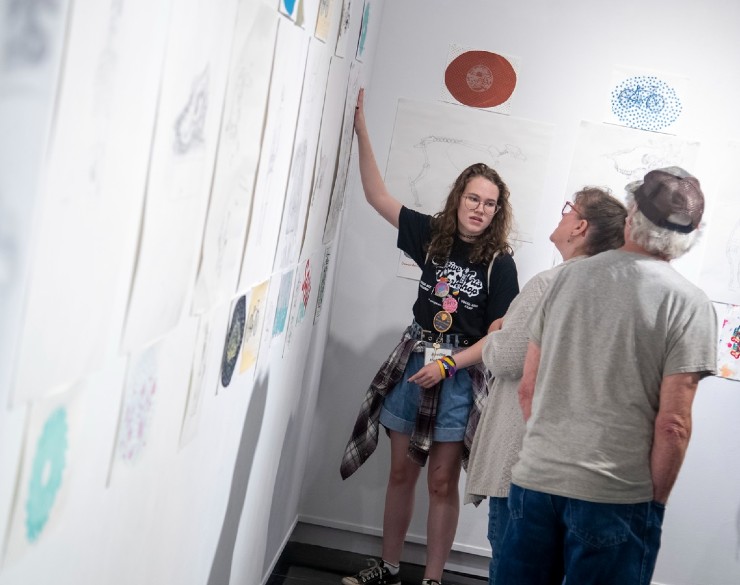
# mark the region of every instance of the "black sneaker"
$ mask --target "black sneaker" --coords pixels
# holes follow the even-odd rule
[[[401,585],[401,581],[398,574],[394,575],[386,568],[382,562],[375,559],[368,559],[369,568],[360,571],[357,575],[342,578],[342,585]]]

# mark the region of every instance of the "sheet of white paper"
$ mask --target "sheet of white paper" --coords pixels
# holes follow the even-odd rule
[[[441,208],[455,179],[465,168],[474,163],[482,162],[497,170],[509,188],[515,223],[513,239],[532,241],[542,194],[545,172],[552,141],[553,127],[548,124],[499,115],[485,111],[452,105],[430,103],[401,99],[398,106],[393,137],[385,179],[389,191],[408,207],[429,214],[437,213]]]
[[[277,250],[273,270],[280,270],[297,262],[308,208],[314,171],[330,62],[330,55],[327,46],[313,38],[310,43],[291,164]]]
[[[63,79],[57,109],[54,135],[50,150],[32,272],[27,293],[27,310],[20,343],[15,398],[23,400],[38,396],[56,386],[74,382],[99,364],[112,328],[121,324],[111,318],[111,304],[119,287],[127,288],[128,271],[135,253],[159,83],[164,52],[170,0],[132,0],[124,4],[80,0],[73,5]],[[37,367],[41,355],[45,366]]]
[[[235,0],[182,0],[172,12],[167,50],[158,109],[158,115],[151,157],[141,241],[123,341],[124,350],[130,351],[164,335],[178,323],[194,277],[205,217],[222,108],[237,5]]]
[[[278,0],[279,12],[289,17],[291,20],[296,21],[300,8],[301,0]]]
[[[371,23],[374,21],[373,16],[374,13],[372,0],[365,0],[363,5],[361,25],[355,54],[356,61],[362,62],[367,50],[368,32],[371,27]]]
[[[720,186],[707,197],[712,210],[708,218],[705,210],[702,239],[705,243],[705,253],[698,283],[713,301],[736,305],[740,305],[740,198],[737,194],[737,182],[734,176],[735,166],[740,158],[740,142],[731,142],[725,148],[726,162],[722,167],[727,170],[722,176]]]
[[[623,200],[625,185],[636,180],[641,180],[649,170],[675,165],[691,170],[695,165],[700,143],[676,137],[611,125],[582,121],[566,190],[563,196],[566,201],[575,192],[587,185],[607,187],[612,190],[615,196]]]
[[[241,265],[260,151],[276,37],[278,18],[276,11],[252,0],[240,0],[217,156],[199,269],[193,299],[193,312],[199,313],[228,300],[235,294]]]
[[[315,30],[314,34],[317,39],[323,42],[327,42],[330,34],[334,9],[334,7],[337,3],[336,0],[319,0]],[[326,48],[333,54],[333,46],[330,46]]]
[[[0,135],[6,138],[0,141],[0,324],[0,403],[9,400],[23,314],[35,212],[40,195],[42,175],[57,91],[69,2],[64,0],[52,3],[35,2],[19,3],[14,0],[0,0],[0,82]]]
[[[335,235],[343,207],[354,134],[354,114],[358,96],[361,70],[361,65],[353,60],[350,67],[349,78],[347,85],[347,92],[345,98],[342,131],[340,139],[336,173],[328,212],[324,229],[323,244],[331,243]]]
[[[228,311],[228,304],[224,303],[203,314],[199,318],[199,322],[194,349],[186,404],[180,436],[180,449],[196,436],[203,404],[214,385],[219,373],[219,368],[221,361],[221,343],[227,323]]]
[[[680,133],[684,105],[688,91],[688,79],[679,76],[624,67],[615,67],[612,73],[605,122],[644,130],[674,134]]]
[[[309,201],[300,257],[304,259],[321,247],[337,162],[337,157],[350,64],[343,59],[332,56],[323,110],[321,128],[315,163],[314,178]]]
[[[343,0],[339,24],[338,34],[335,51],[335,55],[338,57],[343,58],[346,54],[349,35],[348,35],[351,23],[351,6],[352,0]]]
[[[245,251],[237,290],[243,291],[269,277],[271,273],[280,230],[280,226],[289,172],[299,106],[308,50],[308,36],[299,28],[287,20],[281,20],[278,30],[265,131],[253,201]]]
[[[6,543],[5,566],[41,544],[63,515],[75,461],[75,452],[78,448],[78,430],[81,419],[78,387],[72,387],[34,402],[31,408],[26,429],[25,442],[16,489],[11,522]]]

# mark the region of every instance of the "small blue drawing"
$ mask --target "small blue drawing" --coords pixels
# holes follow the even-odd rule
[[[654,76],[635,76],[627,79],[618,84],[611,92],[611,103],[612,111],[619,120],[629,127],[645,130],[656,131],[662,130],[675,122],[682,112],[682,103],[675,90],[665,82]]]
[[[366,2],[363,13],[363,17],[361,27],[358,50],[358,57],[364,53],[368,27],[370,16],[370,3]]]
[[[283,0],[283,5],[288,15],[293,15],[295,8],[297,0]]]
[[[26,537],[29,542],[35,542],[42,532],[47,522],[62,483],[62,479],[66,463],[66,456],[68,445],[68,427],[67,414],[64,407],[59,407],[48,417],[36,446],[36,452],[33,460],[26,503]]]

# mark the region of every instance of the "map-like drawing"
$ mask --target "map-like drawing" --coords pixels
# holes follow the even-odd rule
[[[421,168],[416,176],[408,181],[415,207],[422,207],[422,183],[430,168],[438,166],[442,160],[446,166],[450,164],[457,170],[457,174],[450,176],[450,182],[454,181],[457,175],[470,165],[471,151],[481,153],[480,161],[495,169],[499,166],[502,160],[508,158],[522,161],[526,161],[527,157],[518,146],[509,144],[501,146],[475,143],[470,141],[443,136],[426,136],[413,147],[422,150],[424,159]]]
[[[122,409],[119,431],[117,441],[118,458],[128,463],[134,463],[142,454],[147,444],[149,435],[158,383],[156,349],[152,347],[144,351],[138,359],[133,362],[128,377],[128,381]]]
[[[177,117],[174,127],[174,140],[173,147],[176,154],[185,154],[198,145],[202,145],[205,141],[205,126],[208,104],[209,67],[207,65],[203,72],[196,76],[192,83],[189,98],[183,109]]]
[[[9,0],[6,6],[5,14],[0,17],[0,27],[6,29],[4,34],[0,35],[6,37],[4,51],[4,67],[9,68],[36,66],[42,64],[48,56],[50,40],[49,23],[61,15],[60,0]]]
[[[603,156],[608,159],[616,172],[625,177],[627,181],[641,180],[648,171],[673,165],[676,161],[681,159],[682,150],[679,145],[667,142],[649,141],[643,145],[604,154]]]

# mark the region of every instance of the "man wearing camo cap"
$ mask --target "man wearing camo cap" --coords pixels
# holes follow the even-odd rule
[[[519,461],[513,470],[509,504],[511,518],[502,547],[496,583],[538,585],[555,583],[608,585],[649,584],[657,557],[666,502],[682,463],[691,431],[691,405],[700,379],[715,372],[716,316],[707,296],[672,268],[668,262],[686,253],[695,242],[704,207],[704,197],[697,179],[678,167],[649,171],[641,181],[627,185],[629,212],[625,229],[625,245],[564,268],[543,297],[530,322],[530,343],[519,393],[527,428]]]

